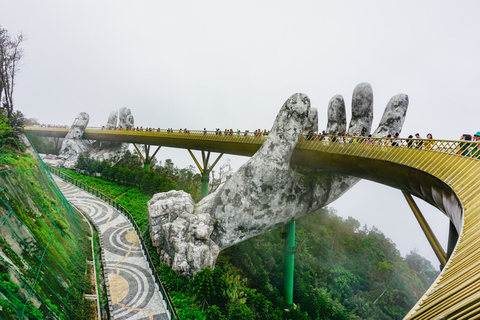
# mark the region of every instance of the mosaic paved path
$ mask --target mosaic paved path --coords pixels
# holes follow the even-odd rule
[[[111,319],[148,320],[161,320],[168,319],[165,309],[162,295],[156,286],[153,278],[133,227],[126,217],[100,199],[69,183],[65,182],[57,177],[52,175],[60,189],[68,201],[86,214],[97,227],[102,245],[105,272],[108,279],[112,314]]]

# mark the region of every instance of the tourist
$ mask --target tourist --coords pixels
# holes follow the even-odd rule
[[[410,148],[413,146],[413,141],[414,143],[413,139],[413,135],[409,135],[408,138],[409,140],[407,142],[407,147]]]
[[[358,139],[356,133],[355,134],[354,132],[353,137],[350,141],[350,143],[357,143],[358,141]]]
[[[416,143],[415,148],[419,149],[420,148],[422,147],[423,141],[419,140],[417,140]],[[417,139],[423,139],[421,138],[419,133],[416,133],[415,136]]]
[[[428,133],[427,135],[427,139],[429,140],[425,140],[424,144],[424,148],[427,150],[431,150],[432,148],[433,142],[431,141],[433,138],[431,133]]]
[[[457,154],[461,154],[463,156],[467,156],[469,152],[469,150],[468,150],[471,144],[472,143],[464,142],[460,142],[459,145],[459,149],[457,152]],[[472,136],[469,134],[463,134],[459,140],[470,141],[472,140]]]
[[[394,137],[395,139],[393,143],[392,142],[392,146],[400,146],[401,142],[401,140],[399,138],[399,133],[395,133]]]
[[[480,156],[480,148],[479,144],[480,140],[480,131],[476,133],[475,133],[473,137],[473,141],[477,142],[476,143],[471,145],[473,145],[473,147],[470,153],[470,156],[474,158],[479,158]]]
[[[365,144],[369,144],[368,145],[372,144],[373,140],[371,133],[370,135],[369,133],[368,138],[369,139],[365,140]]]

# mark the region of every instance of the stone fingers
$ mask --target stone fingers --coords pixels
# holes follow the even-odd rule
[[[371,85],[368,83],[360,83],[355,87],[352,98],[352,116],[349,127],[348,131],[348,135],[367,136],[370,132],[373,120],[373,93]]]
[[[77,116],[71,126],[69,131],[65,137],[65,139],[81,139],[86,128],[89,122],[89,116],[86,112],[82,112],[77,115]]]
[[[298,93],[291,96],[280,109],[270,133],[260,149],[222,186],[216,192],[198,204],[198,212],[210,212],[216,223],[216,227],[212,234],[211,239],[222,249],[249,238],[268,231],[290,221],[299,205],[303,205],[299,197],[304,191],[304,185],[300,181],[300,177],[290,166],[291,156],[306,127],[312,123],[313,117],[309,119],[310,109],[310,101],[306,95]]]
[[[296,93],[291,96],[284,104],[278,113],[272,128],[266,140],[262,146],[257,152],[248,162],[261,160],[269,162],[281,163],[289,165],[291,156],[295,148],[307,125],[313,120],[309,118],[311,109],[309,97],[301,93]]]
[[[372,136],[377,137],[387,136],[390,133],[393,137],[396,133],[400,133],[402,129],[405,120],[409,102],[408,96],[405,94],[398,94],[391,98],[386,107],[378,128],[375,131]]]
[[[306,125],[305,126],[304,133],[309,134],[307,133],[314,132],[318,132],[318,110],[315,108],[311,108],[309,114]]]
[[[326,130],[327,134],[337,134],[342,133],[346,131],[346,118],[345,103],[343,97],[340,95],[336,95],[329,100],[328,111],[328,121]]]
[[[150,233],[154,243],[160,247],[162,261],[170,265],[174,270],[187,276],[191,276],[205,266],[213,266],[220,250],[283,225],[292,219],[296,212],[303,203],[299,196],[305,193],[299,175],[290,168],[290,158],[298,142],[306,128],[315,126],[318,116],[310,112],[310,101],[306,95],[298,93],[291,96],[283,105],[266,140],[254,156],[250,159],[223,185],[214,193],[204,198],[194,207],[193,201],[178,191],[172,191],[159,196],[155,195],[153,201],[149,202],[150,225],[156,228]],[[155,202],[155,208],[151,205]]]
[[[124,107],[120,109],[118,115],[119,121],[118,126],[123,129],[128,130],[126,129],[131,129],[134,125],[134,119],[130,109]]]

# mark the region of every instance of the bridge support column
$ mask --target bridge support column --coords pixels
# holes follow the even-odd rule
[[[441,245],[433,232],[429,226],[427,222],[411,195],[406,193],[407,192],[402,191],[403,194],[412,210],[414,214],[429,242],[436,255],[439,260],[441,269],[446,265],[447,256]]]
[[[201,189],[201,198],[203,198],[208,195],[209,191],[209,172],[203,172],[201,178],[201,184],[202,182]]]
[[[150,171],[151,167],[150,168],[151,161],[155,156],[161,147],[162,146],[158,146],[158,147],[152,155],[148,154],[150,153],[150,145],[144,145],[145,151],[145,156],[143,156],[141,152],[134,142],[133,144],[135,149],[140,156],[144,164],[144,170],[146,171]]]
[[[202,176],[201,179],[202,184],[201,187],[201,197],[203,198],[208,195],[209,189],[209,174],[220,159],[223,155],[223,153],[220,154],[211,166],[208,165],[208,163],[210,158],[210,154],[209,150],[205,155],[205,151],[201,151],[202,153],[202,164],[204,165],[200,165],[200,164],[190,149],[187,149],[194,161],[200,171]]]
[[[291,221],[285,226],[286,236],[284,250],[284,295],[286,304],[290,307],[293,303],[293,295],[294,273],[294,255],[296,250],[295,243],[295,221]]]
[[[56,149],[60,151],[62,144],[61,142],[60,144],[60,138],[58,137],[54,137],[55,150]]]

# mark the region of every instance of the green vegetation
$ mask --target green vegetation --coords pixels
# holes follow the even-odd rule
[[[15,156],[22,154],[25,150],[25,146],[19,142],[19,136],[23,131],[24,115],[19,111],[13,112],[10,118],[0,112],[0,170],[11,168],[10,166],[12,162],[15,162]],[[25,167],[24,165],[21,167]]]
[[[82,216],[69,205],[53,181],[43,165],[25,151],[30,152],[22,143],[23,126],[26,120],[21,112],[15,109],[13,96],[15,81],[15,74],[19,69],[19,63],[23,56],[23,50],[20,45],[25,38],[21,33],[12,38],[6,29],[0,27],[0,209],[0,319],[91,319],[83,295],[87,282],[85,278],[87,257],[91,255],[89,239],[90,231]]]
[[[40,137],[33,133],[29,133],[28,136],[30,140],[35,147],[38,153],[45,154],[51,154],[58,155],[60,151],[56,149],[54,143],[44,137]]]
[[[283,254],[284,232],[279,229],[238,244],[221,252],[214,270],[204,269],[189,280],[178,277],[169,267],[157,264],[157,271],[168,290],[181,319],[392,319],[402,318],[426,290],[438,274],[427,260],[413,252],[402,258],[395,245],[377,229],[360,228],[359,222],[351,218],[345,220],[335,215],[334,209],[324,209],[297,220],[295,266],[294,306],[286,310],[283,298]],[[130,211],[140,226],[150,254],[155,258],[156,254],[149,237],[146,201],[150,200],[150,192],[132,187],[125,191],[116,189],[121,187],[114,185],[111,191],[106,190],[111,185],[97,177],[82,175],[81,180],[89,185],[97,184],[103,188],[105,193],[117,197],[117,201]],[[168,167],[153,172],[160,174],[168,172]],[[79,175],[73,171],[63,170],[73,176]],[[170,161],[169,168],[174,167]]]
[[[75,165],[75,169],[80,172],[93,176],[99,176],[102,180],[112,182],[121,186],[138,188],[146,195],[151,196],[156,193],[172,190],[183,190],[190,193],[195,200],[199,200],[201,195],[200,174],[193,173],[193,167],[182,169],[176,168],[171,160],[167,160],[164,166],[152,164],[152,171],[146,171],[142,168],[143,164],[138,156],[128,151],[120,160],[110,162],[106,161],[101,161],[91,158],[89,154],[80,154]]]
[[[85,319],[89,317],[86,303],[83,297],[87,282],[85,278],[87,258],[90,254],[89,230],[83,219],[67,202],[54,183],[42,164],[29,154],[23,152],[27,149],[20,142],[21,127],[17,127],[22,121],[23,117],[17,110],[9,119],[0,114],[0,169],[0,206],[0,319],[17,319],[21,318],[36,319]]]
[[[283,284],[283,231],[279,229],[246,241],[221,252],[215,270],[204,269],[191,280],[180,279],[165,265],[157,269],[176,306],[190,305],[189,309],[183,310],[183,319],[202,319],[197,313],[202,310],[204,319],[401,319],[428,288],[438,274],[427,260],[412,251],[404,260],[393,243],[377,229],[359,229],[359,222],[350,218],[345,220],[335,215],[333,209],[323,209],[297,221],[297,248],[295,259],[294,307],[286,311],[282,294]]]

